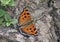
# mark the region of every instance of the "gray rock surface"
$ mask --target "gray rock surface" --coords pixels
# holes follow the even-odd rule
[[[41,4],[41,0],[16,0],[16,3],[15,12],[16,10],[15,15],[16,13],[15,17],[19,18],[16,16],[19,16],[22,11],[24,7],[27,7],[31,16],[32,19],[34,19],[34,22],[32,23],[34,23],[37,30],[37,35],[39,36],[32,36],[28,38],[27,38],[22,35],[16,30],[17,26],[15,24],[14,27],[6,27],[0,26],[0,42],[60,42],[60,0],[52,0],[55,2],[51,4],[50,2],[50,7],[47,6],[48,2],[47,4],[48,0],[47,0],[42,3]],[[18,20],[18,19],[17,18],[17,20]]]

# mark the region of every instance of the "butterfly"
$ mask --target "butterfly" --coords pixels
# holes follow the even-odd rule
[[[25,36],[30,36],[31,35],[35,36],[37,33],[37,31],[34,24],[33,23],[32,19],[31,21],[30,13],[29,13],[27,8],[25,7],[19,16],[18,23],[20,25],[19,30],[20,33]]]

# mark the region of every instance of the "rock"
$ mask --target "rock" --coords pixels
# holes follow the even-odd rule
[[[59,3],[60,1],[56,1],[54,0],[55,2],[56,3],[52,4],[54,6],[49,7],[45,4],[47,4],[47,1],[45,1],[41,6],[40,1],[42,0],[27,0],[29,1],[25,0],[20,0],[19,2],[18,0],[15,8],[17,8],[15,10],[17,15],[15,16],[18,17],[16,16],[20,17],[19,16],[22,11],[24,7],[27,7],[29,14],[30,12],[31,18],[32,18],[34,22],[33,22],[35,25],[37,32],[37,36],[30,36],[29,38],[25,37],[16,30],[16,28],[13,29],[12,27],[2,27],[4,26],[0,27],[0,39],[1,37],[0,42],[57,42],[57,39],[59,42],[60,36],[60,19],[59,21],[60,17],[60,11],[59,6],[60,8]],[[56,9],[57,9],[57,10],[56,11]],[[20,12],[17,12],[18,11]],[[18,14],[19,14],[19,15],[18,16]],[[17,28],[18,28],[18,27],[17,26]],[[58,32],[58,30],[59,30],[59,31]],[[3,38],[4,38],[4,39],[3,40]]]

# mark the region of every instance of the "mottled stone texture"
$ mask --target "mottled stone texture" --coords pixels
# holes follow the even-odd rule
[[[17,25],[14,25],[10,27],[3,27],[3,26],[0,26],[0,42],[60,42],[60,0],[46,0],[42,2],[41,0],[15,0],[16,6],[13,8],[13,11],[11,7],[12,13],[13,14],[14,18],[17,18],[18,21],[18,18],[24,7],[27,7],[32,19],[34,19],[34,22],[33,22],[34,23],[37,30],[37,36],[32,36],[28,38],[23,36],[23,35],[20,34],[16,29],[18,28]],[[8,11],[8,12],[11,12],[11,11]],[[14,12],[13,12],[14,11]]]

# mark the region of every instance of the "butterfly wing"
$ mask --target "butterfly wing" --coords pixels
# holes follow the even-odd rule
[[[35,28],[33,23],[32,23],[27,26],[22,28],[22,31],[26,33],[27,34],[32,35],[36,35],[37,31],[36,32],[36,28]]]
[[[25,7],[23,11],[20,15],[19,20],[19,24],[24,24],[31,19],[30,16],[30,14],[29,14],[27,9]]]
[[[20,24],[24,26],[20,26],[22,27],[18,30],[20,30],[21,33],[21,31],[26,34],[32,35],[36,35],[36,31],[37,32],[35,28],[33,23],[32,22],[27,25],[23,25],[23,24],[28,23],[26,22],[31,21],[30,14],[29,14],[27,9],[25,7],[23,11],[20,15],[19,20],[18,19],[19,24]]]

